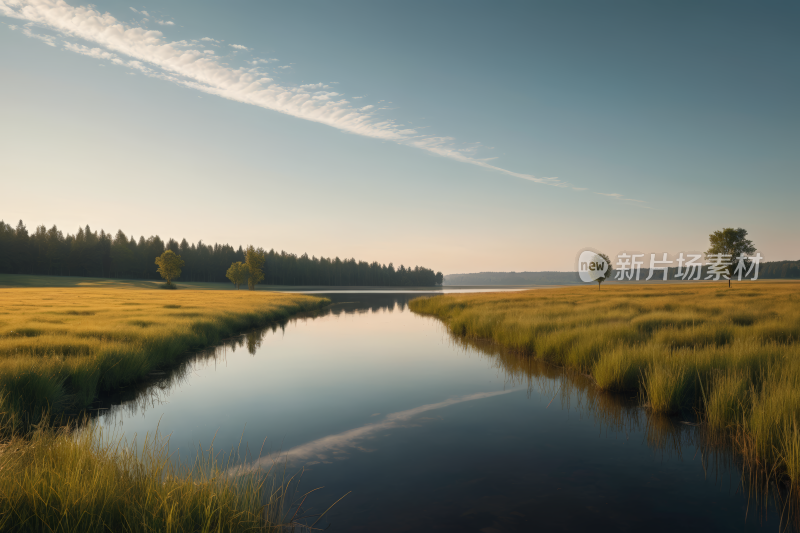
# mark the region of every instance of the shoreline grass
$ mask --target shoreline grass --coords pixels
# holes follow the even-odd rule
[[[191,468],[181,469],[169,456],[168,439],[147,439],[141,450],[133,443],[109,440],[93,423],[57,428],[54,421],[89,404],[101,392],[143,380],[153,371],[168,368],[184,360],[187,354],[248,329],[263,326],[327,305],[329,300],[305,295],[255,292],[129,290],[117,288],[0,288],[0,466],[0,530],[66,532],[187,532],[304,531],[308,529],[297,515],[289,515],[297,485],[271,472],[257,472],[233,479],[225,473],[237,457],[231,454],[221,463],[212,450],[200,456]]]
[[[134,442],[114,438],[90,421],[81,428],[36,429],[24,438],[15,437],[0,445],[0,531],[32,532],[45,531],[64,533],[151,532],[248,532],[307,531],[309,518],[300,507],[305,496],[299,492],[299,477],[288,478],[279,465],[274,465],[267,471],[251,472],[235,477],[225,474],[229,467],[239,461],[238,451],[216,455],[213,448],[201,452],[191,466],[179,466],[170,457],[169,440],[158,436],[147,437],[141,448]]]
[[[411,311],[440,318],[455,337],[486,340],[541,361],[576,370],[591,377],[600,389],[611,391],[639,391],[642,402],[654,413],[672,414],[687,410],[696,411],[707,430],[725,435],[749,464],[789,482],[795,494],[800,494],[800,345],[800,282],[748,282],[735,284],[732,290],[719,284],[675,285],[609,286],[600,292],[589,287],[572,287],[508,293],[456,294],[414,299],[409,304]]]
[[[214,344],[236,333],[288,318],[294,314],[319,308],[327,304],[328,300],[305,295],[240,291],[180,291],[65,288],[0,289],[0,388],[3,392],[0,407],[6,421],[2,429],[25,433],[31,425],[39,423],[45,411],[57,417],[61,413],[76,412],[91,403],[98,394],[146,378],[150,372],[170,367],[187,353]]]

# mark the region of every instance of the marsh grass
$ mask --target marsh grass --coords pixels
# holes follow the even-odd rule
[[[572,411],[582,417],[588,415],[601,434],[624,434],[626,438],[634,432],[644,432],[645,442],[656,456],[681,458],[688,451],[694,459],[699,459],[706,476],[730,487],[733,470],[741,473],[734,490],[747,496],[747,505],[743,512],[747,516],[756,513],[765,521],[774,509],[778,509],[781,516],[777,531],[800,531],[800,503],[792,486],[786,484],[786,478],[796,479],[790,471],[788,476],[775,476],[774,464],[772,470],[754,461],[742,461],[742,452],[748,446],[740,432],[713,430],[708,423],[697,424],[695,416],[677,417],[642,409],[640,401],[647,399],[636,394],[622,394],[601,389],[590,375],[569,367],[557,367],[518,351],[509,349],[488,340],[451,335],[450,341],[456,346],[466,351],[476,350],[487,357],[509,387],[527,386],[530,395],[535,391],[553,399],[547,405],[560,400],[561,408]],[[783,438],[794,445],[785,449],[800,454],[799,442],[791,430]],[[785,461],[794,465],[800,464],[800,458]],[[733,374],[734,383],[739,376]]]
[[[147,377],[151,372],[172,366],[186,353],[212,344],[241,331],[285,319],[296,313],[321,308],[328,300],[303,295],[238,291],[171,291],[106,288],[19,288],[0,290],[0,398],[0,411],[5,421],[1,429],[6,433],[26,433],[31,426],[40,423],[44,412],[52,414],[76,413],[93,401],[98,394]]]
[[[111,437],[90,422],[55,428],[65,414],[74,414],[94,400],[98,393],[142,380],[156,371],[185,364],[185,354],[219,342],[241,331],[287,319],[293,314],[318,309],[329,302],[319,298],[291,294],[200,291],[129,290],[117,288],[0,289],[0,450],[0,530],[68,532],[192,532],[303,531],[309,528],[300,506],[297,478],[288,478],[278,469],[232,477],[224,472],[242,460],[237,452],[221,456],[210,450],[199,453],[193,465],[184,468],[169,452],[168,440],[156,436],[146,439],[142,446]]]
[[[452,334],[471,339],[482,339],[538,360],[569,368],[590,376],[599,388],[611,391],[638,391],[642,402],[655,415],[697,411],[707,431],[723,435],[726,442],[732,442],[750,466],[789,481],[795,496],[800,492],[800,282],[751,282],[734,284],[732,289],[709,283],[693,285],[611,285],[598,292],[588,287],[544,289],[513,293],[457,294],[415,299],[408,304],[412,311],[441,318]]]
[[[241,460],[237,449],[227,454],[215,454],[213,448],[199,454],[192,465],[183,467],[170,456],[168,439],[157,436],[146,437],[142,446],[109,435],[90,422],[80,430],[44,428],[36,429],[25,438],[13,438],[0,445],[0,531],[46,531],[62,533],[123,532],[236,532],[306,531],[314,520],[301,507],[306,497],[298,491],[299,477],[288,477],[279,464],[268,471],[255,471],[233,476],[227,474],[228,468]]]

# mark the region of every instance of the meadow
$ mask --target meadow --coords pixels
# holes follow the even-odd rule
[[[325,299],[293,294],[239,291],[159,290],[147,282],[125,282],[79,278],[68,287],[24,287],[65,281],[19,276],[2,279],[19,288],[0,288],[0,526],[1,530],[78,532],[91,531],[267,531],[303,529],[298,515],[286,516],[293,504],[292,482],[274,473],[257,472],[235,478],[223,474],[237,455],[229,455],[223,463],[212,448],[185,469],[170,456],[168,440],[153,435],[141,446],[104,435],[91,423],[61,415],[76,415],[100,394],[148,378],[152,373],[172,367],[194,350],[220,342],[234,334],[328,305]],[[57,428],[63,419],[71,424]]]
[[[412,300],[408,306],[415,312],[440,318],[452,334],[459,338],[484,339],[517,353],[588,375],[603,391],[637,391],[641,402],[653,415],[696,414],[705,429],[727,439],[745,459],[748,465],[788,482],[797,495],[800,480],[800,282],[740,282],[729,288],[721,283],[646,285],[610,284],[598,291],[595,286],[568,287],[511,293],[452,294]]]
[[[43,414],[76,413],[94,400],[98,393],[144,379],[152,372],[168,367],[188,352],[215,343],[238,332],[323,306],[328,300],[302,295],[242,291],[156,290],[108,288],[28,288],[0,289],[0,389],[3,395],[0,401],[4,430],[25,429],[39,421]]]
[[[114,438],[91,423],[79,429],[37,428],[24,438],[14,437],[0,443],[0,530],[20,532],[103,533],[114,532],[171,533],[194,532],[276,532],[307,531],[321,515],[309,516],[301,507],[306,496],[299,491],[299,474],[289,478],[279,464],[265,471],[252,471],[236,477],[225,474],[228,468],[242,459],[235,450],[224,454],[215,453],[212,447],[199,455],[192,465],[182,466],[171,456],[168,439],[155,435],[146,437],[142,447],[134,441]]]
[[[70,276],[26,275],[0,273],[0,288],[31,288],[60,287],[126,289],[159,289],[164,285],[163,281],[135,279],[107,278]],[[231,290],[234,286],[228,282],[187,282],[178,280],[178,284],[182,289],[199,290]]]

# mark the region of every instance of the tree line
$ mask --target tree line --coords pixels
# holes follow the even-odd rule
[[[760,273],[760,278],[769,279],[796,279],[800,278],[800,261],[776,261],[774,262],[770,262],[762,263]]]
[[[202,240],[195,244],[183,239],[179,242],[171,238],[166,241],[157,236],[133,238],[120,230],[115,234],[92,230],[88,225],[74,234],[66,234],[54,226],[50,228],[40,225],[31,233],[21,220],[15,227],[0,220],[0,273],[157,280],[162,278],[156,269],[155,260],[168,250],[180,255],[184,262],[179,280],[199,282],[227,282],[226,273],[232,264],[247,260],[243,246],[236,248],[228,244],[205,244]],[[442,283],[443,274],[424,267],[406,267],[346,259],[317,257],[257,248],[256,251],[264,257],[262,283],[274,285],[431,286]]]

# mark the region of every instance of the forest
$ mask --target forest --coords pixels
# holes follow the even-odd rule
[[[41,224],[31,234],[21,220],[15,228],[0,219],[0,273],[14,274],[53,275],[157,280],[161,278],[156,271],[155,259],[166,250],[171,250],[182,257],[185,263],[179,280],[197,282],[228,282],[224,274],[233,262],[244,261],[245,255],[242,245],[235,248],[228,244],[188,243],[185,238],[179,242],[171,238],[165,241],[158,236],[133,238],[120,230],[115,234],[94,231],[88,226],[78,229],[77,234],[65,234],[55,226],[48,229]],[[434,286],[442,283],[443,275],[428,268],[387,265],[350,259],[316,257],[259,249],[265,256],[263,283],[271,285],[370,286]]]
[[[800,261],[776,261],[762,264],[760,277],[767,279],[800,279]]]

